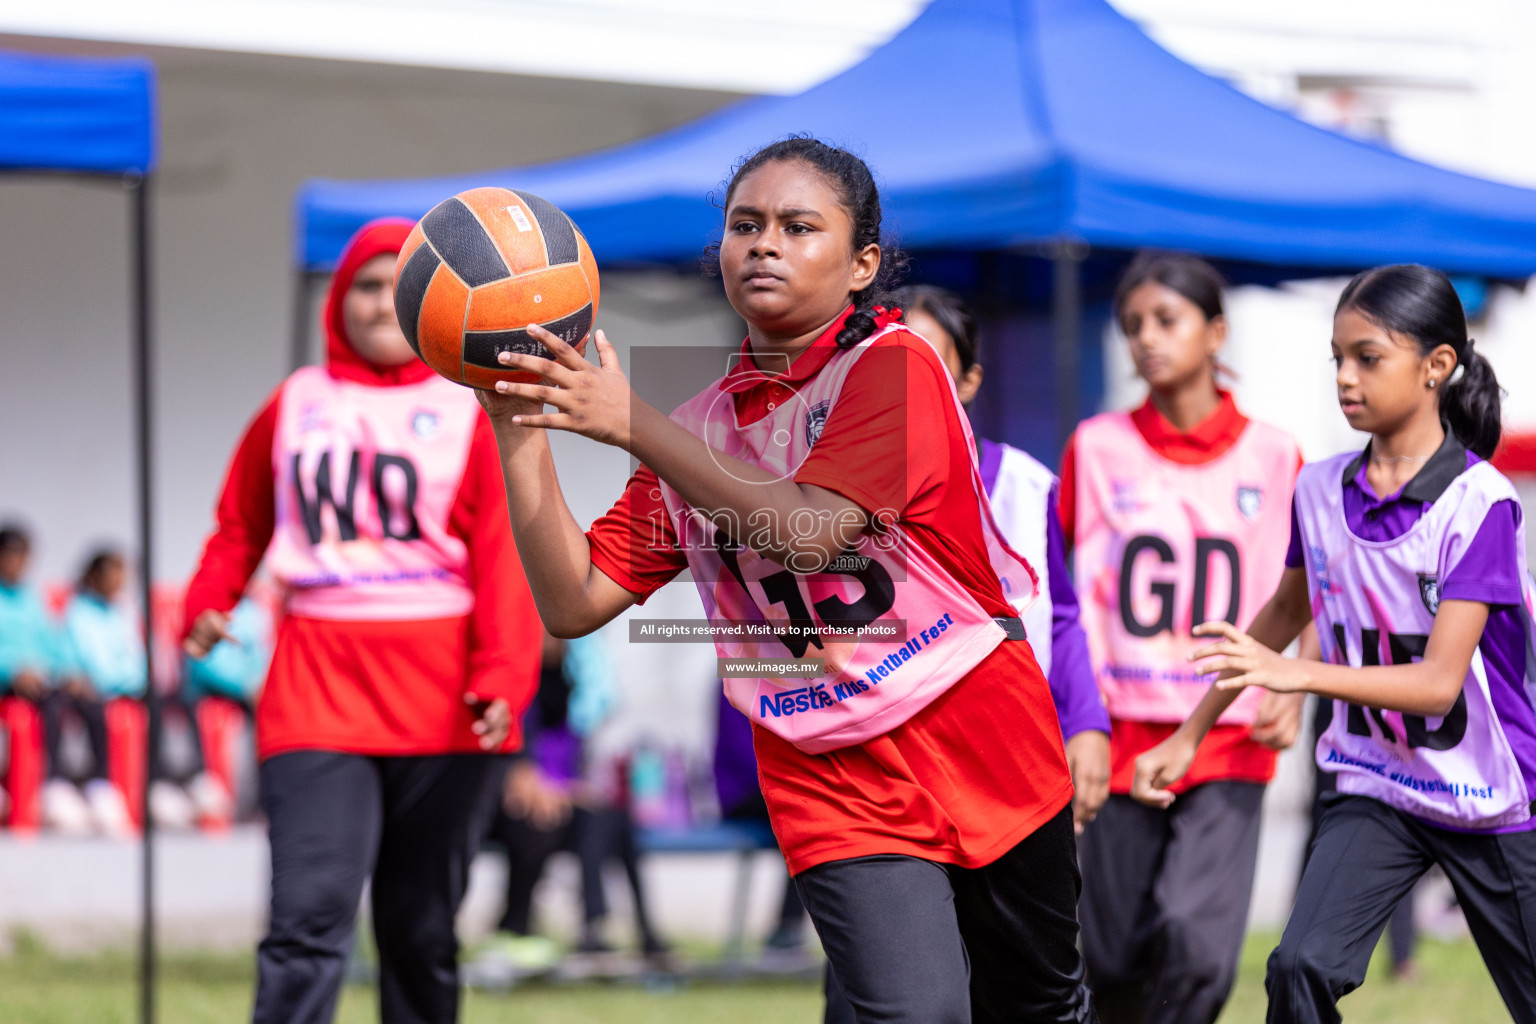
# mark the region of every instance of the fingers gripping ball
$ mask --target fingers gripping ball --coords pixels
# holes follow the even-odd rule
[[[395,308],[404,334],[421,359],[449,380],[475,387],[492,388],[498,380],[536,382],[536,375],[499,366],[498,357],[505,350],[550,358],[549,350],[528,335],[527,325],[538,324],[583,352],[600,299],[597,266],[585,239],[567,215],[548,201],[527,192],[490,187],[469,190],[438,204],[415,226],[399,255],[394,284]]]

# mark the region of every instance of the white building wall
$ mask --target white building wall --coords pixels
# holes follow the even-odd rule
[[[247,421],[289,369],[293,280],[292,196],[307,177],[380,177],[455,173],[555,158],[650,134],[731,101],[726,93],[167,50],[160,54],[163,161],[154,192],[157,578],[182,579],[191,571],[206,532],[225,465]],[[129,544],[136,538],[128,331],[127,206],[120,185],[80,179],[0,178],[0,448],[0,519],[19,517],[37,532],[39,579],[72,577],[85,546],[100,539]],[[669,336],[658,323],[636,321],[635,329],[612,331],[622,343]],[[609,288],[600,323],[624,323],[625,291]],[[680,331],[700,330],[697,318],[683,317]]]
[[[1111,0],[1174,54],[1267,102],[1329,127],[1374,138],[1412,157],[1461,172],[1536,188],[1536,135],[1526,129],[1536,102],[1536,6],[1521,0],[1467,0],[1453,5],[1427,0],[1353,0],[1346,4],[1323,0],[1236,4],[1215,0]],[[1255,371],[1248,379],[1264,386],[1238,390],[1258,413],[1272,404],[1278,421],[1302,438],[1309,455],[1324,455],[1353,442],[1339,417],[1331,387],[1322,387],[1309,375],[1325,376],[1332,305],[1342,281],[1291,287],[1266,295],[1234,293],[1228,361]],[[1472,331],[1509,391],[1505,423],[1517,428],[1536,428],[1536,388],[1522,387],[1536,356],[1528,326],[1536,323],[1536,293],[1500,286]],[[1117,407],[1132,389],[1111,369],[1107,407]],[[1111,350],[1121,346],[1112,329],[1106,341]]]

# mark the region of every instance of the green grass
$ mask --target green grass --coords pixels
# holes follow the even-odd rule
[[[1508,1024],[1510,1018],[1472,941],[1448,942],[1421,937],[1417,953],[1419,977],[1407,983],[1393,979],[1384,943],[1377,950],[1364,985],[1340,1001],[1339,1010],[1347,1024]],[[1266,959],[1278,940],[1277,933],[1250,935],[1245,945],[1239,981],[1218,1024],[1245,1024],[1263,1021],[1267,1003],[1263,985]]]
[[[696,983],[659,992],[632,986],[527,987],[505,995],[467,994],[462,1017],[464,1024],[812,1024],[820,1020],[820,987],[806,984],[758,984],[720,985]],[[0,960],[0,1020],[8,1024],[134,1024],[137,1020],[134,960],[126,953],[67,958],[21,936],[12,955]],[[1425,940],[1421,946],[1421,977],[1408,984],[1393,981],[1380,954],[1363,989],[1345,998],[1340,1008],[1349,1024],[1420,1024],[1508,1022],[1508,1016],[1472,943]],[[159,1019],[170,1024],[232,1024],[248,1017],[251,994],[250,957],[175,955],[164,958]],[[1263,968],[1275,935],[1252,935],[1245,948],[1242,975],[1221,1024],[1264,1020]],[[346,991],[338,1018],[341,1024],[373,1024],[378,1018],[372,991],[354,986]]]

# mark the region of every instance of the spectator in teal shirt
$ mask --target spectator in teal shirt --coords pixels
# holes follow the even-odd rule
[[[108,741],[105,720],[105,702],[117,697],[142,697],[146,680],[143,640],[132,616],[117,603],[126,582],[126,560],[120,552],[104,548],[90,555],[75,594],[64,614],[64,633],[68,673],[44,702],[44,721],[50,764],[50,781],[44,791],[44,813],[62,828],[73,831],[78,815],[69,781],[64,778],[59,758],[65,716],[72,713],[83,722],[90,740],[93,765],[84,787],[85,802],[96,829],[109,835],[129,832],[129,818],[123,794],[108,781]]]
[[[49,684],[58,672],[61,652],[57,630],[34,589],[23,583],[32,554],[30,536],[20,525],[8,524],[0,527],[0,696],[10,695],[40,705],[47,695]],[[5,814],[9,805],[8,794],[0,787],[0,817]]]
[[[42,701],[54,679],[60,674],[61,656],[58,632],[36,591],[23,582],[31,557],[31,539],[24,529],[15,525],[0,526],[0,695],[13,694],[36,703]]]
[[[141,697],[145,691],[146,674],[144,644],[134,618],[117,603],[126,582],[126,563],[122,553],[104,548],[91,556],[81,577],[76,594],[67,607],[64,616],[64,629],[73,672],[89,687],[90,694],[103,701],[119,697]]]
[[[198,725],[198,706],[207,698],[215,697],[233,701],[243,709],[249,721],[254,722],[254,710],[272,655],[273,618],[266,604],[248,595],[235,606],[224,629],[226,641],[218,644],[204,657],[186,660],[183,686],[179,695],[165,699],[161,708],[184,715],[191,740],[192,774],[180,796],[166,779],[158,780],[151,789],[151,807],[157,822],[173,828],[199,820],[227,821],[235,809],[235,795],[208,769]]]

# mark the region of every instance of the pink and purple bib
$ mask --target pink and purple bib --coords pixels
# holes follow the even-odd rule
[[[1479,461],[1458,475],[1410,527],[1390,540],[1364,540],[1349,525],[1340,475],[1359,455],[1350,452],[1306,467],[1298,480],[1295,506],[1313,611],[1325,659],[1353,666],[1405,664],[1422,658],[1440,601],[1440,587],[1462,563],[1495,503],[1517,498],[1512,485],[1489,464]],[[1522,523],[1507,558],[1518,561],[1520,579],[1527,581],[1524,604],[1517,611],[1524,627],[1522,692],[1512,698],[1525,707],[1500,710],[1510,694],[1496,693],[1484,642],[1474,654],[1465,683],[1451,711],[1443,717],[1425,717],[1335,701],[1331,725],[1318,741],[1316,757],[1320,769],[1337,773],[1339,791],[1369,796],[1430,822],[1454,828],[1487,831],[1519,827],[1530,819],[1529,765],[1523,765],[1505,716],[1518,709],[1530,718],[1531,668],[1531,598]]]

